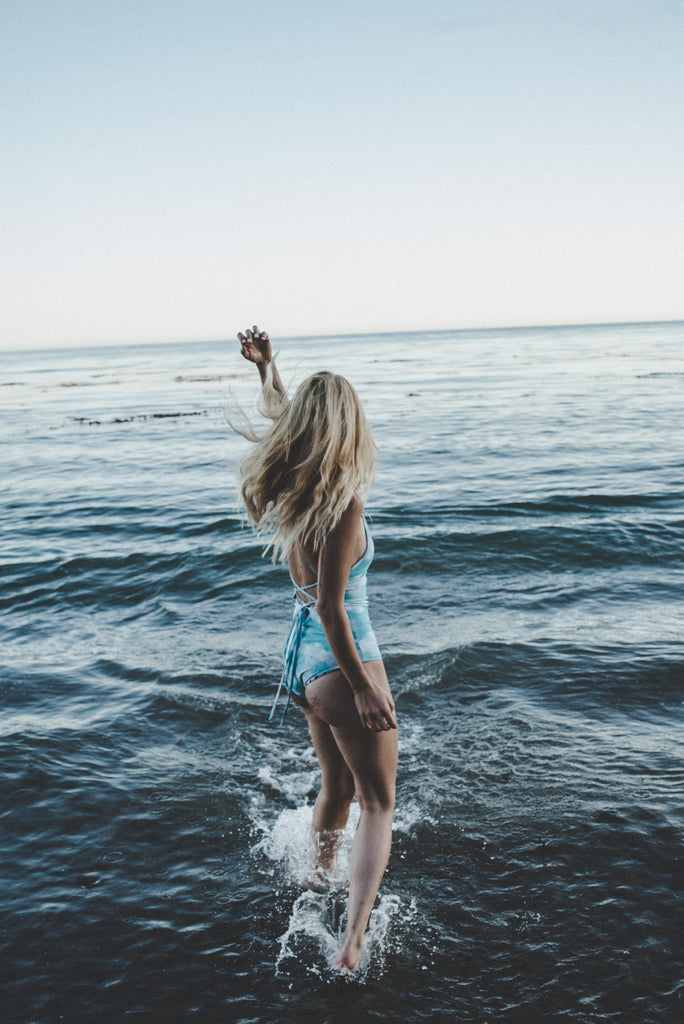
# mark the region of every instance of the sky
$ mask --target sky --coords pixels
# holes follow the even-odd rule
[[[313,0],[0,0],[0,349],[226,338],[256,322],[276,336],[684,318],[684,0],[349,0],[337,5]]]

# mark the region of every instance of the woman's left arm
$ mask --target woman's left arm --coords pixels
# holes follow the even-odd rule
[[[332,652],[353,692],[358,713],[364,727],[375,730],[393,729],[397,727],[394,704],[390,695],[369,676],[358,654],[344,602],[344,596],[353,562],[363,505],[359,498],[355,498],[327,540],[319,556],[317,610]]]

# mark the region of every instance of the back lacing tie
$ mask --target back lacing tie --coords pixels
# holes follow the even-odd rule
[[[274,718],[277,706],[283,687],[287,688],[287,699],[281,718],[281,725],[283,724],[290,704],[292,691],[296,678],[295,674],[297,659],[304,623],[310,609],[316,605],[316,598],[309,591],[317,586],[317,580],[302,587],[292,580],[295,591],[295,609],[292,623],[284,651],[284,667],[268,720],[272,722]]]

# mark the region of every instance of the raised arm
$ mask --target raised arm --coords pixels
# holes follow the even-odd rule
[[[273,358],[270,340],[266,331],[260,331],[255,324],[252,329],[248,329],[244,335],[241,331],[237,336],[241,346],[241,352],[244,358],[256,364],[263,385],[266,380],[267,369],[270,363],[274,390],[283,394],[288,395],[280,377]]]

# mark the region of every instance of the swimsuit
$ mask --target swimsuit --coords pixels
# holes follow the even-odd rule
[[[281,725],[288,709],[292,692],[305,699],[305,687],[315,679],[340,667],[334,657],[316,609],[316,599],[309,591],[317,586],[318,580],[300,587],[291,577],[295,589],[293,620],[284,650],[284,669],[268,721],[273,720],[281,691],[285,686],[288,696],[281,720]],[[366,537],[366,548],[364,554],[351,568],[344,598],[344,606],[347,613],[360,660],[366,662],[381,659],[381,654],[369,618],[366,582],[368,569],[373,559],[374,545],[365,520],[363,520]],[[302,552],[304,560],[312,573],[317,574]]]

